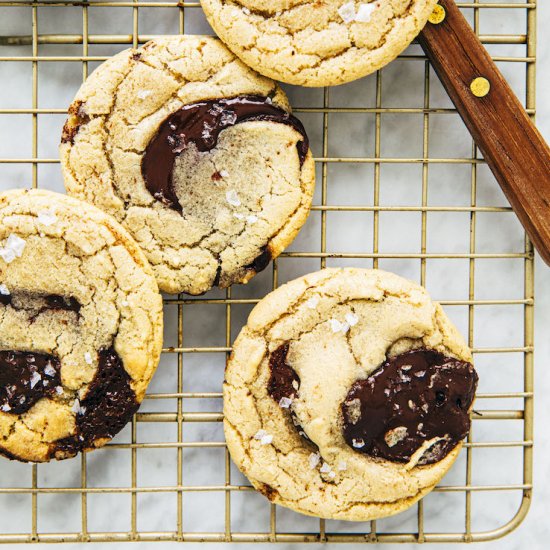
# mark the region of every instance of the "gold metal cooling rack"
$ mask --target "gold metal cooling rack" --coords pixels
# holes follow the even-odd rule
[[[166,297],[166,346],[161,364],[144,404],[130,426],[106,448],[61,464],[23,465],[2,460],[0,466],[0,542],[124,541],[443,542],[485,541],[503,536],[520,524],[529,509],[532,487],[533,403],[533,249],[418,46],[414,45],[382,72],[347,86],[322,90],[288,89],[293,104],[309,130],[318,169],[318,187],[310,219],[291,248],[247,286],[212,292],[202,297]],[[470,341],[481,380],[472,431],[456,464],[441,486],[412,509],[393,518],[359,524],[311,519],[272,505],[255,493],[231,463],[223,441],[221,391],[225,358],[252,305],[276,285],[321,266],[352,265],[386,268],[425,284]],[[0,2],[0,132],[10,133],[0,141],[0,188],[32,186],[62,189],[56,149],[66,108],[81,79],[114,52],[144,43],[155,35],[207,31],[199,2],[139,1],[4,0]],[[532,115],[535,111],[536,2],[478,0],[459,4]]]

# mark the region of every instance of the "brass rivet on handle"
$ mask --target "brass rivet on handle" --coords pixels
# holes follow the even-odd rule
[[[489,92],[491,86],[489,81],[484,77],[477,77],[470,83],[470,88],[474,96],[479,97],[485,97]]]
[[[439,4],[437,4],[434,8],[434,9],[428,18],[428,21],[433,24],[439,24],[443,22],[446,16],[446,13],[444,7]]]

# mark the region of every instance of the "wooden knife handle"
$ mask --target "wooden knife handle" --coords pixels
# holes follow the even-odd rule
[[[439,5],[418,38],[421,45],[510,203],[544,261],[550,265],[550,149],[453,0],[440,0]]]

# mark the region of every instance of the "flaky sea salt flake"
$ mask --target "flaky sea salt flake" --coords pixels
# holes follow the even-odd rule
[[[350,327],[349,324],[340,321],[336,319],[330,319],[330,323],[332,332],[336,333],[341,332],[345,335],[347,333]]]
[[[317,305],[318,305],[320,300],[318,296],[313,296],[307,300],[306,303],[306,307],[309,309],[316,309]]]
[[[84,355],[85,362],[90,365],[94,362],[93,361],[91,354],[88,352],[87,351]]]
[[[146,99],[146,98],[152,94],[152,90],[139,90],[137,93],[137,97],[142,100]]]
[[[320,453],[310,453],[309,458],[309,463],[310,469],[315,469],[319,463],[320,461]]]
[[[250,215],[246,217],[248,224],[253,224],[257,222],[258,221],[258,217],[254,215]]]
[[[352,439],[352,446],[355,448],[360,448],[364,447],[365,443],[364,443],[363,439],[354,439],[356,438]]]
[[[267,433],[264,429],[261,429],[257,431],[258,432],[254,435],[254,439],[259,440],[262,445],[266,445],[271,444],[272,440],[273,440],[273,436]]]
[[[365,3],[359,5],[357,13],[354,17],[355,21],[365,23],[370,22],[373,13],[375,9],[375,3],[363,4]]]
[[[75,400],[72,407],[72,412],[77,415],[82,415],[86,412],[86,408],[81,406],[80,402],[77,398]]]
[[[324,461],[320,469],[321,474],[322,473],[327,473],[331,472],[331,468],[330,465],[325,462]]]
[[[30,388],[33,389],[42,379],[42,378],[38,372],[33,372],[32,376],[31,376],[29,381],[30,383]]]
[[[41,224],[45,226],[50,226],[57,222],[58,218],[53,210],[42,210],[38,212],[37,221]]]
[[[279,402],[279,406],[282,408],[288,409],[292,403],[292,399],[291,399],[287,397],[281,397],[280,401]]]
[[[355,2],[348,2],[344,4],[338,9],[338,13],[345,23],[351,23],[356,17],[355,6]]]
[[[12,233],[8,238],[6,242],[5,247],[0,248],[0,255],[4,260],[8,264],[15,260],[17,257],[21,257],[24,249],[26,245],[26,241],[22,239],[16,235]]]
[[[229,204],[233,206],[240,206],[241,202],[235,190],[230,190],[226,192],[226,199]]]
[[[273,439],[273,435],[267,434],[260,439],[261,446],[262,445],[268,445],[272,443]]]
[[[345,317],[347,324],[351,327],[355,326],[359,321],[359,317],[356,315],[352,313],[347,313]]]
[[[340,460],[337,467],[339,471],[343,471],[347,470],[347,462],[342,460]]]
[[[8,296],[10,295],[10,291],[9,290],[5,284],[0,284],[0,295]]]

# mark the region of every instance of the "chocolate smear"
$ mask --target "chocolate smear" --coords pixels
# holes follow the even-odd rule
[[[468,434],[470,427],[470,413],[479,377],[471,364],[432,350],[418,349],[388,359],[367,378],[354,383],[341,407],[343,418],[343,431],[346,442],[358,452],[396,462],[406,463],[425,442],[437,438],[441,438],[425,451],[418,464],[430,464],[440,461]]]
[[[180,212],[182,208],[173,187],[172,174],[176,157],[193,143],[200,152],[210,151],[217,146],[219,134],[226,128],[248,121],[265,121],[284,124],[292,127],[304,137],[297,144],[297,151],[301,166],[305,160],[309,147],[309,141],[302,123],[290,113],[272,104],[270,98],[252,95],[208,100],[183,106],[164,120],[155,136],[147,146],[141,165],[142,173],[146,186],[151,195],[168,207]]]

